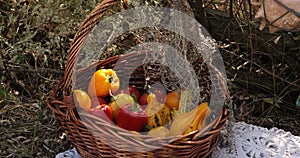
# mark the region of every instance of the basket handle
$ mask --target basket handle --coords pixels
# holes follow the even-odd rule
[[[68,57],[66,63],[66,67],[63,79],[64,84],[59,84],[64,86],[59,88],[59,89],[64,88],[65,95],[69,95],[71,92],[72,88],[72,84],[73,68],[76,60],[84,41],[89,33],[97,23],[103,16],[107,10],[108,10],[113,6],[122,2],[119,0],[103,0],[99,5],[95,7],[93,11],[92,11],[81,25],[76,33],[72,43],[71,42],[71,47],[69,51],[68,52]]]

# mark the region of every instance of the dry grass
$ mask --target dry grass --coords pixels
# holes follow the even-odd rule
[[[7,157],[54,157],[56,153],[60,152],[69,148],[70,144],[69,142],[63,134],[63,130],[59,126],[53,115],[49,111],[48,109],[43,109],[42,106],[37,103],[24,103],[15,105],[9,104],[0,109],[1,118],[0,125],[0,133],[1,137],[0,146],[0,155]]]
[[[0,0],[0,52],[0,80],[1,80],[0,93],[0,157],[53,157],[59,152],[66,150],[72,146],[66,138],[53,113],[47,108],[44,100],[48,95],[50,90],[55,87],[62,77],[68,50],[72,39],[79,25],[85,17],[94,7],[101,0],[89,1],[41,0],[37,1],[33,0],[18,1],[12,0]]]

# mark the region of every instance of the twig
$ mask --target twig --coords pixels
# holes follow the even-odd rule
[[[288,84],[290,85],[288,86],[292,85],[298,88],[300,88],[300,85],[298,85],[293,82],[288,81],[280,77],[275,74],[274,74],[271,72],[270,72],[255,62],[252,62],[253,64],[257,66],[262,70],[268,74],[273,76],[273,77],[278,79]],[[223,50],[226,52],[232,54],[237,57],[242,59],[248,61],[248,59],[246,59],[243,57],[235,54],[227,50]]]
[[[254,53],[252,39],[252,25],[249,25],[249,44],[251,56],[250,67],[250,73],[252,70],[252,65]],[[252,13],[251,4],[251,0],[248,0],[249,9],[250,11],[249,10],[250,15],[249,15],[250,17],[250,22],[249,20],[247,17],[248,23],[250,23],[251,20],[252,22],[252,15],[251,11]],[[246,9],[246,4],[244,4],[245,6],[245,11]]]
[[[233,0],[230,0],[230,16],[232,19],[233,15]]]
[[[2,70],[6,70],[4,71],[8,72],[7,66],[5,61],[3,59],[2,64],[3,62],[4,69]],[[1,51],[1,58],[4,59],[5,59],[3,53],[4,55],[2,48]],[[6,74],[7,78],[10,78],[8,79],[12,80],[11,76],[7,73]],[[1,70],[1,69],[0,68],[0,70]]]
[[[252,9],[251,0],[248,0],[249,12],[250,21],[253,21],[252,16],[253,16],[252,13]]]
[[[64,72],[58,70],[47,68],[39,68],[36,70],[22,69],[23,70],[17,69],[9,69],[3,68],[5,69],[0,69],[0,73],[1,71],[6,72],[22,72],[37,73],[42,73],[47,72],[59,74],[63,74]]]

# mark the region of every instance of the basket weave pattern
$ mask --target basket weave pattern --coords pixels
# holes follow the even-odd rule
[[[72,76],[74,75],[73,68],[78,54],[88,34],[101,18],[110,8],[121,5],[120,1],[114,0],[105,0],[95,8],[80,27],[75,37],[68,54],[68,58],[64,77],[58,86],[52,92],[50,96],[47,100],[48,107],[55,112],[59,121],[64,128],[67,135],[82,157],[169,157],[210,157],[214,148],[220,140],[220,131],[224,126],[228,117],[228,112],[224,107],[216,120],[206,126],[204,130],[198,130],[185,135],[180,135],[171,139],[165,138],[156,138],[124,130],[110,123],[82,111],[76,108],[72,93]],[[124,55],[117,55],[107,59],[96,62],[76,72],[76,85],[86,88],[87,80],[85,73],[89,73],[101,68],[113,68],[116,62],[124,60],[128,63],[124,68],[130,68],[130,61],[136,60],[142,52],[134,52]],[[139,90],[143,90],[145,82],[145,77],[141,66],[129,78],[130,84],[136,85]],[[108,145],[107,141],[115,142],[117,146],[121,146],[125,149],[135,148],[138,151],[146,151],[144,152],[133,152],[119,149],[115,147]],[[210,89],[209,85],[202,85],[204,89]],[[117,74],[122,76],[122,70]],[[154,150],[145,150],[146,147]],[[94,129],[92,133],[90,129]],[[209,90],[206,92],[209,94]]]

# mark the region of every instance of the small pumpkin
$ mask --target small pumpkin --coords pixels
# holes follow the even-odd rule
[[[157,101],[156,102],[155,96],[153,96],[155,101],[151,101],[148,105],[147,109],[146,110],[148,116],[148,120],[147,127],[151,129],[156,127],[163,126],[169,123],[172,119],[172,111],[170,107],[164,104],[162,104]]]

